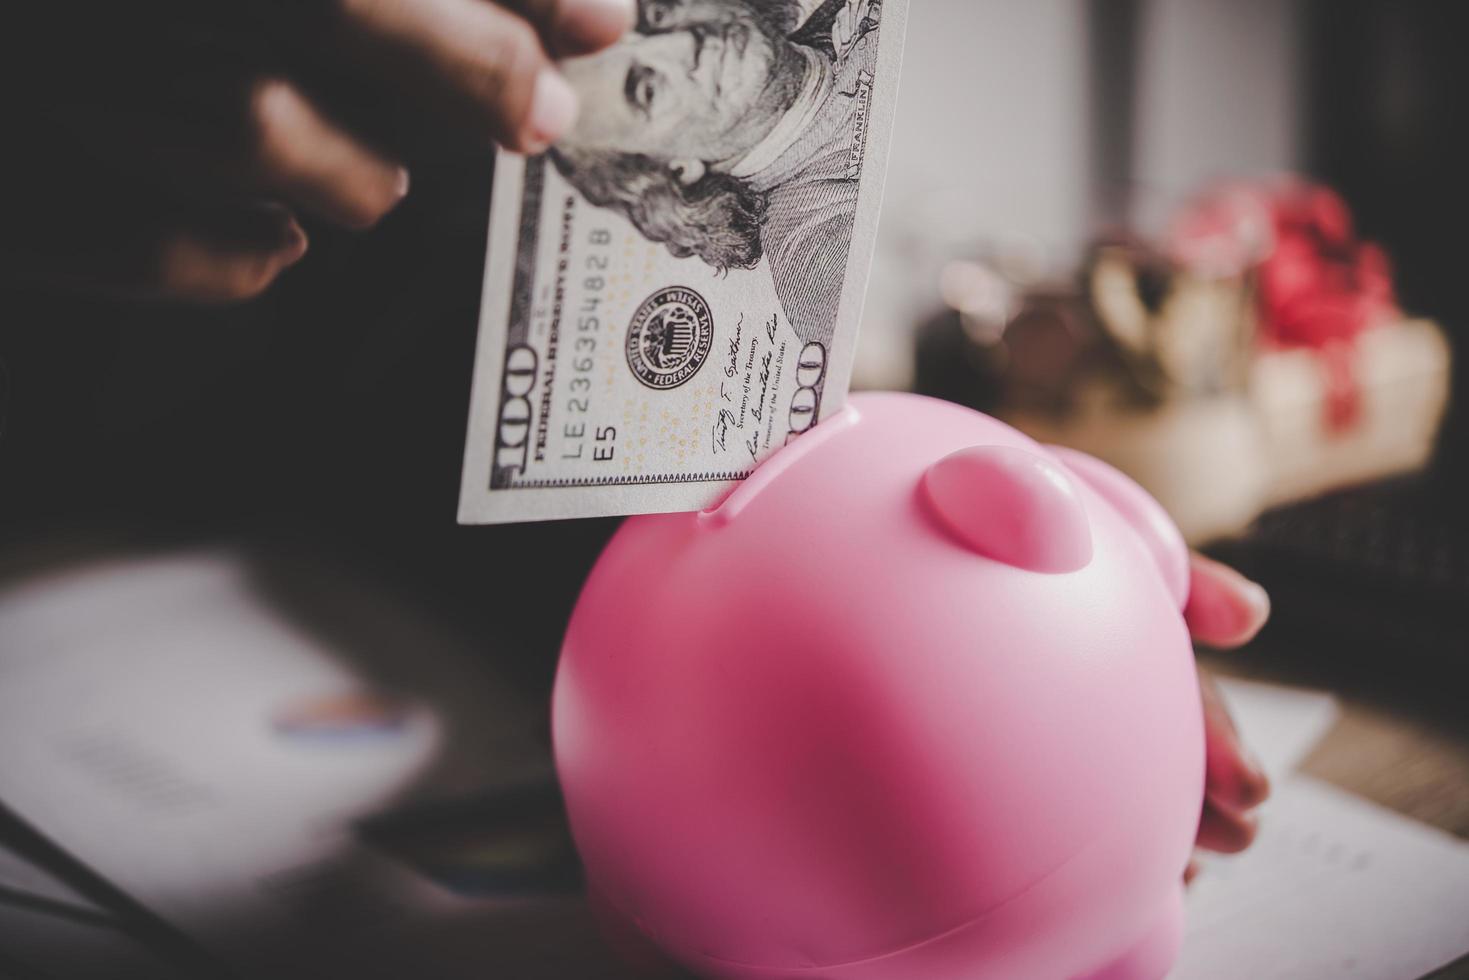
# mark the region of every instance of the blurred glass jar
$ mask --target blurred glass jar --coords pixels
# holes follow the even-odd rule
[[[1097,343],[1081,290],[1072,279],[1049,276],[1044,257],[1019,251],[998,251],[990,256],[949,260],[938,276],[942,308],[919,327],[915,355],[915,385],[918,391],[998,415],[1007,406],[1022,405],[1046,412],[1065,412],[1086,364],[1086,355]]]

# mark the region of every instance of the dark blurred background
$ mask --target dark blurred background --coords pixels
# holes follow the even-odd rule
[[[1309,109],[1304,135],[1307,170],[1340,191],[1353,207],[1363,234],[1383,243],[1394,260],[1403,307],[1438,319],[1461,352],[1469,323],[1469,294],[1461,274],[1469,254],[1469,201],[1464,176],[1469,167],[1469,152],[1457,135],[1464,124],[1469,78],[1461,41],[1469,24],[1469,12],[1462,5],[1419,0],[1397,3],[1319,0],[1306,5],[1305,95]],[[1463,398],[1454,401],[1437,465],[1460,490],[1469,468],[1469,435]],[[1466,359],[1455,357],[1455,391],[1462,390]]]

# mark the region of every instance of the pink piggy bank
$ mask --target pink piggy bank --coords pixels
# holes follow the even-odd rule
[[[867,395],[775,455],[713,510],[628,519],[596,564],[569,625],[552,704],[555,751],[572,829],[596,901],[701,977],[842,980],[1157,980],[1171,967],[1181,936],[1181,883],[1202,808],[1205,757],[1201,703],[1183,608],[1188,586],[1186,547],[1161,508],[1131,481],[1090,457],[1042,446],[986,415],[913,395]]]

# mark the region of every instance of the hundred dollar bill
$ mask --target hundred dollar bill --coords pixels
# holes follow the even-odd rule
[[[501,153],[496,166],[484,287],[459,514],[465,524],[695,510],[713,504],[765,458],[839,408],[845,399],[881,203],[906,16],[907,0],[641,0],[638,28],[610,50],[562,63],[583,107],[576,125],[549,153],[528,159]]]

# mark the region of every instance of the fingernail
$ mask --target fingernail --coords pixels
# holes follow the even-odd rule
[[[1255,636],[1268,620],[1270,609],[1270,601],[1267,593],[1260,585],[1242,576],[1236,576],[1234,585],[1222,597],[1223,607],[1221,623],[1237,644],[1242,644]]]
[[[574,45],[580,48],[597,47],[614,42],[632,27],[636,19],[636,9],[633,0],[560,0],[557,18],[557,29]]]
[[[411,182],[410,173],[407,168],[399,166],[395,175],[394,192],[400,200],[408,194]]]
[[[535,81],[530,108],[526,118],[523,143],[527,152],[532,154],[543,152],[569,129],[576,116],[578,105],[576,93],[558,71],[548,67],[541,70]]]
[[[1250,625],[1257,629],[1268,619],[1271,609],[1271,605],[1268,593],[1262,586],[1251,580],[1242,578],[1241,588],[1239,595],[1245,610],[1245,615]]]
[[[293,265],[301,259],[307,251],[309,246],[309,239],[297,221],[293,219],[287,224],[284,234],[284,243],[279,254],[279,261],[282,267]]]

